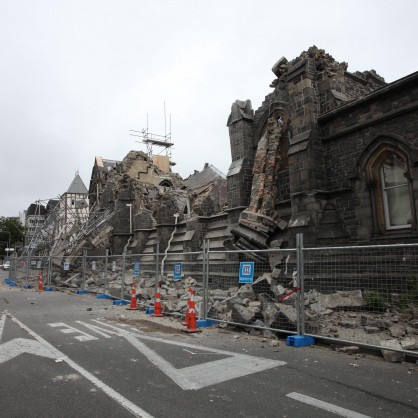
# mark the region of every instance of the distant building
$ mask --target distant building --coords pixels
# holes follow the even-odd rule
[[[88,191],[77,171],[75,176],[67,191],[61,196],[59,204],[60,217],[59,222],[59,229],[65,231],[65,233],[69,233],[77,224],[78,226],[86,221],[89,211],[89,206]]]
[[[26,212],[25,223],[25,246],[31,248],[31,249],[36,248],[40,241],[40,237],[39,232],[43,229],[46,215],[46,208],[42,204],[36,203],[32,203],[28,208]]]

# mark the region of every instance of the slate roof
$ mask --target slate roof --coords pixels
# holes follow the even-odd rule
[[[199,172],[197,171],[184,180],[185,185],[192,190],[200,188],[205,186],[219,179],[225,179],[226,177],[222,172],[212,165],[206,163],[203,170]]]
[[[73,180],[66,193],[73,194],[88,194],[88,191],[81,178],[77,172]]]
[[[185,180],[184,179],[184,184],[188,187],[193,190],[198,189],[207,185],[219,179],[226,179],[225,174],[224,174],[211,164],[206,163],[202,171],[196,171]]]
[[[43,205],[34,203],[33,203],[28,207],[26,215],[29,216],[41,215],[45,215],[46,213],[46,209]]]

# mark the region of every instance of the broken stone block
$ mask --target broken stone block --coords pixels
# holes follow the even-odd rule
[[[245,307],[239,304],[234,304],[232,307],[231,311],[232,321],[234,322],[247,324],[251,323],[254,319],[255,315],[254,311],[250,308],[249,307]]]
[[[273,321],[270,325],[271,328],[276,329],[280,329],[293,331],[296,330],[297,315],[296,310],[293,306],[287,305],[281,305],[279,310],[277,311]]]
[[[275,334],[270,330],[264,329],[266,330],[262,330],[262,334],[264,338],[266,338],[270,339],[274,341],[277,341],[277,346],[278,344],[278,338],[276,334]],[[275,344],[274,346],[276,346]]]
[[[171,301],[167,300],[163,301],[162,300],[162,305],[163,311],[168,312],[172,312],[176,310],[175,308],[175,304]]]
[[[277,285],[276,287],[276,291],[274,293],[278,296],[284,295],[286,292],[286,288],[285,288],[281,285]]]
[[[327,308],[333,309],[337,308],[354,307],[359,307],[363,306],[363,299],[361,290],[356,290],[352,291],[337,291],[336,293],[327,295],[321,295],[318,300]]]
[[[181,312],[186,310],[187,306],[187,301],[182,301],[180,300],[177,304],[177,306],[176,311]]]
[[[309,292],[305,293],[305,303],[307,300],[308,304],[312,304],[318,302],[320,296],[322,296],[322,294],[315,290],[310,290]]]
[[[354,329],[355,328],[358,326],[358,323],[354,321],[346,320],[340,320],[338,323],[341,327]]]
[[[236,294],[224,300],[224,303],[231,309],[235,304],[239,304],[243,305],[243,299],[239,293]]]
[[[167,295],[176,297],[176,298],[178,297],[178,293],[177,289],[173,289],[171,288],[167,290]]]
[[[192,287],[196,286],[197,282],[196,279],[192,278],[193,277],[190,277],[186,278],[184,282],[187,287]]]
[[[328,309],[323,305],[319,302],[318,302],[310,305],[310,308],[314,313],[322,315],[323,314],[327,313],[331,313],[332,311]]]
[[[247,298],[251,300],[249,301],[254,301],[257,299],[253,289],[251,285],[250,284],[246,284],[240,288],[238,292],[241,298]]]
[[[249,331],[249,335],[252,336],[253,336],[257,337],[262,335],[262,334],[261,330],[253,328]]]
[[[214,299],[215,300],[224,300],[228,298],[228,291],[223,290],[219,289],[215,289],[213,292],[212,296]]]
[[[360,352],[360,348],[357,346],[345,346],[347,347],[343,347],[339,348],[339,351],[350,355],[354,354],[358,354]]]
[[[402,340],[401,339],[400,343],[403,349],[406,350],[418,350],[418,339],[414,338],[406,338]]]
[[[264,323],[270,326],[274,320],[276,316],[277,312],[277,309],[273,303],[269,303],[265,302],[267,303],[263,303],[263,308],[262,313],[264,321]]]
[[[373,334],[381,332],[379,331],[381,330],[377,327],[369,326],[364,326],[364,331],[368,334]]]
[[[280,269],[276,267],[274,268],[273,269],[271,275],[273,279],[277,279],[279,278],[281,273],[281,269]]]
[[[252,336],[259,336],[262,334],[262,330],[261,330],[257,328],[252,328],[249,333]],[[265,327],[265,326],[264,322],[258,319],[251,324],[251,325],[257,327]]]
[[[404,336],[405,334],[405,328],[401,325],[394,325],[389,327],[389,331],[392,337],[399,338]]]
[[[382,353],[385,360],[385,361],[392,362],[404,362],[405,360],[405,354],[400,352],[381,349]],[[380,341],[380,345],[383,347],[397,349],[401,350],[403,348],[402,347],[397,340],[393,339],[391,340],[384,340]]]

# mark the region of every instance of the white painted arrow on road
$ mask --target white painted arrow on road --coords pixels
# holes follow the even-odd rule
[[[0,345],[0,364],[5,362],[16,357],[21,354],[26,353],[44,357],[56,359],[57,358],[56,353],[44,346],[42,344],[35,340],[20,338],[16,338]]]

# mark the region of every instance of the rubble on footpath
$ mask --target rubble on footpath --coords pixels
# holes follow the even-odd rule
[[[391,305],[383,311],[377,311],[366,304],[367,292],[359,290],[340,291],[330,294],[323,294],[315,290],[311,290],[305,293],[304,303],[306,333],[315,335],[404,350],[418,350],[418,306],[409,305],[401,309]],[[258,336],[270,339],[277,339],[275,328],[284,331],[296,331],[297,314],[295,306],[296,295],[272,279],[271,274],[266,273],[253,283],[224,289],[210,289],[208,293],[208,318],[243,325],[245,330],[252,336]],[[191,277],[175,282],[171,277],[161,281],[161,298],[163,311],[178,314],[186,314],[189,288],[194,287],[197,316],[201,316],[203,287],[197,280]],[[120,297],[122,274],[122,267],[117,267],[115,272],[108,273],[107,284],[100,271],[86,275],[86,288],[94,292],[106,292],[116,297]],[[141,277],[136,290],[138,303],[143,306],[153,305],[155,286],[155,277]],[[66,278],[55,274],[53,280],[55,285],[78,289],[82,284],[82,273],[69,273]],[[382,348],[383,357],[388,361],[402,361],[404,356]],[[125,274],[125,294],[127,298],[134,278],[132,270]]]

